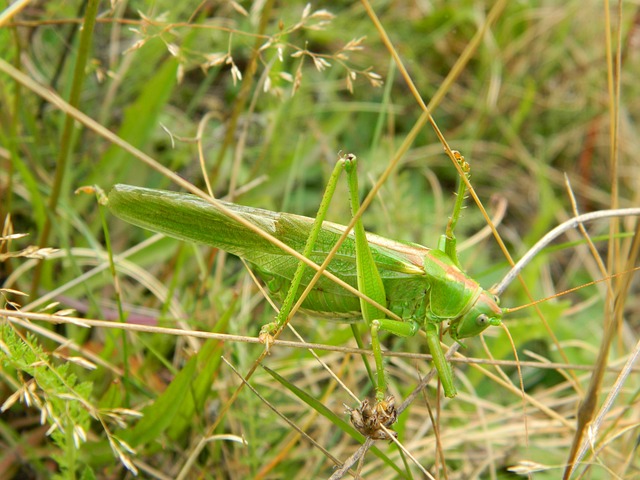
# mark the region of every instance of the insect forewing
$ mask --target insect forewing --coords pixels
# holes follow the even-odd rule
[[[242,257],[256,266],[259,273],[277,295],[286,290],[299,261],[260,235],[221,212],[208,202],[193,195],[124,185],[115,185],[109,194],[108,206],[115,215],[132,224],[182,240],[213,246]],[[279,213],[221,201],[224,206],[301,253],[314,221],[310,218],[286,213]],[[371,234],[367,234],[375,262],[384,281],[392,281],[422,274],[421,255],[427,248],[393,241]],[[332,310],[340,317],[345,315],[358,316],[359,310],[354,296],[330,280],[322,277],[305,308],[327,314]],[[329,267],[329,271],[353,286],[357,286],[354,237],[350,235],[341,246]],[[345,227],[325,221],[310,259],[320,264],[343,232]],[[309,268],[302,283],[307,284],[313,273]]]

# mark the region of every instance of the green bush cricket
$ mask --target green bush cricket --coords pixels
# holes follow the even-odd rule
[[[422,327],[425,331],[429,348],[446,396],[456,396],[452,372],[440,344],[440,333],[446,325],[450,336],[456,341],[478,335],[491,325],[500,325],[503,312],[496,297],[464,273],[458,262],[453,231],[461,210],[465,191],[464,182],[460,181],[457,198],[449,224],[436,249],[430,249],[416,244],[400,242],[366,233],[360,218],[355,221],[353,231],[348,234],[327,266],[325,274],[315,279],[312,269],[263,237],[196,196],[124,185],[115,185],[108,196],[108,206],[115,215],[135,225],[180,239],[213,246],[234,254],[250,262],[276,298],[283,302],[276,320],[262,328],[261,337],[268,347],[271,338],[283,328],[295,301],[300,297],[300,286],[310,289],[300,307],[306,311],[335,318],[363,318],[368,325],[376,368],[375,388],[376,406],[357,413],[360,423],[371,423],[380,418],[385,427],[391,424],[393,402],[385,399],[387,386],[378,334],[381,330],[401,336],[414,336]],[[355,155],[349,154],[340,157],[331,176],[315,219],[221,202],[225,208],[299,252],[319,266],[343,234],[346,227],[323,221],[342,170],[347,174],[352,215],[359,211],[359,202]],[[457,151],[453,153],[468,176],[468,165]],[[372,300],[373,304],[353,294],[354,288]],[[367,425],[369,436],[376,436],[377,426]],[[344,283],[338,285],[332,275]],[[349,292],[344,285],[353,287]]]

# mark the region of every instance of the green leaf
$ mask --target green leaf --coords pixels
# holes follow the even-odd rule
[[[183,403],[180,413],[172,424],[168,432],[169,437],[175,439],[179,438],[183,432],[193,424],[193,419],[196,414],[203,411],[206,398],[210,394],[214,376],[217,374],[221,361],[223,342],[217,340],[211,339],[206,341],[195,357],[197,366],[196,376],[190,387],[191,394],[186,397]],[[224,314],[217,322],[215,327],[214,332],[222,332],[226,331],[230,320],[235,310],[237,300],[237,296]]]
[[[171,425],[182,408],[186,400],[192,393],[192,385],[197,375],[197,368],[198,356],[193,356],[174,379],[166,390],[158,397],[154,403],[143,409],[143,418],[133,427],[123,432],[119,436],[133,447],[147,443],[163,434]]]

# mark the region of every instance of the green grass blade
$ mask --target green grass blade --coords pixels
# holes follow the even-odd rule
[[[169,386],[152,404],[142,410],[143,418],[133,427],[125,431],[119,436],[131,446],[136,447],[148,443],[162,435],[171,425],[181,411],[187,396],[192,394],[192,384],[197,377],[198,356],[194,356],[187,363],[182,370],[178,373]]]

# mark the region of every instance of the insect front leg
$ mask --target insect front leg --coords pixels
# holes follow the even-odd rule
[[[444,354],[440,341],[440,329],[441,321],[432,319],[427,315],[424,322],[427,342],[434,364],[443,387],[445,396],[450,397],[454,397],[457,393],[454,385],[452,369]],[[376,321],[379,326],[379,330],[383,330],[398,336],[406,337],[413,336],[419,331],[421,324],[413,318],[403,322],[387,319]]]
[[[448,255],[458,268],[461,268],[457,254],[457,241],[454,233],[455,227],[460,216],[464,203],[466,191],[466,184],[461,176],[458,180],[458,189],[456,194],[456,198],[452,214],[447,224],[445,234],[441,236],[438,245],[438,249],[444,252]],[[468,179],[470,175],[470,166],[459,152],[454,150],[453,153],[456,160],[463,172],[465,177]]]
[[[443,388],[445,396],[451,398],[456,396],[457,391],[454,385],[452,369],[444,354],[442,347],[440,343],[439,324],[427,318],[425,325],[426,337],[427,341],[434,365],[438,373],[439,378]]]

